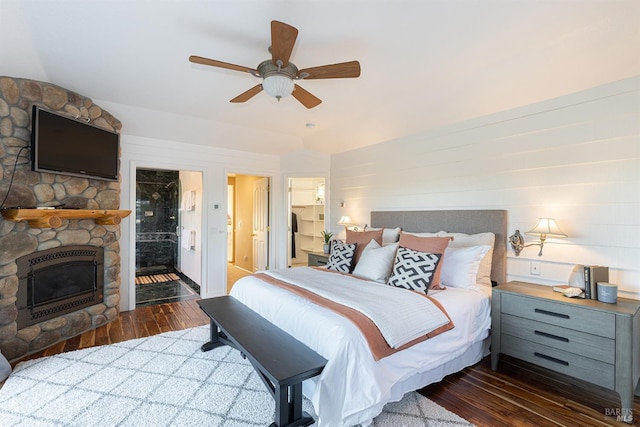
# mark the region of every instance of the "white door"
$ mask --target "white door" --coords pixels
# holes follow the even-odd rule
[[[268,243],[269,221],[269,178],[262,178],[254,182],[253,193],[253,221],[252,232],[253,254],[253,272],[268,269]]]

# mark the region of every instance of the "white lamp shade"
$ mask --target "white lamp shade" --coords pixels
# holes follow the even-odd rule
[[[534,227],[534,228],[526,232],[525,234],[530,235],[544,235],[550,237],[567,237],[567,235],[561,231],[553,218],[540,218]]]
[[[352,224],[352,222],[349,216],[342,216],[338,222],[337,224],[340,225],[347,226]]]
[[[265,77],[262,83],[262,87],[269,95],[278,99],[285,97],[289,95],[293,92],[294,86],[293,80],[287,76],[281,75],[276,74]]]

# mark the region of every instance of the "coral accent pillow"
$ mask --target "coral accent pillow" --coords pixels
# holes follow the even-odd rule
[[[346,229],[346,243],[349,244],[357,243],[356,250],[354,261],[354,266],[356,265],[361,255],[365,248],[371,241],[371,240],[375,240],[382,247],[382,240],[383,230],[370,231],[358,232]]]
[[[399,242],[399,246],[414,250],[414,251],[423,252],[441,255],[443,258],[445,250],[452,239],[451,237],[421,237],[414,235],[401,232]],[[440,286],[440,280],[441,268],[443,263],[439,262],[436,269],[430,284],[429,289],[445,289]]]

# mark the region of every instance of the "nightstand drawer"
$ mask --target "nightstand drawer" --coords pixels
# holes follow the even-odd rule
[[[615,383],[615,374],[614,365],[609,364],[575,354],[556,349],[537,343],[514,337],[502,335],[501,352],[509,355],[552,370],[574,377],[588,379],[588,381],[613,390]]]
[[[582,331],[586,333],[613,339],[615,338],[615,315],[611,313],[597,310],[592,310],[577,306],[511,294],[504,294],[502,297],[502,312],[529,319],[559,326],[565,328]]]
[[[502,333],[548,346],[553,348],[611,364],[615,364],[615,341],[611,339],[549,324],[535,321],[512,315],[503,314],[502,319]]]
[[[329,255],[327,254],[309,253],[308,256],[308,266],[324,266],[328,263],[328,259]]]

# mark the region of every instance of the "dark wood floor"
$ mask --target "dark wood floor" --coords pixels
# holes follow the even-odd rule
[[[200,309],[195,300],[189,300],[180,302],[139,307],[134,310],[120,313],[119,317],[111,323],[54,345],[44,350],[30,355],[27,359],[42,357],[94,346],[105,345],[137,338],[145,337],[169,331],[178,330],[209,324],[209,319]]]
[[[449,376],[439,383],[423,388],[420,393],[478,426],[568,426],[629,426],[616,420],[616,412],[619,412],[620,400],[617,393],[582,381],[576,380],[510,357],[502,355],[496,373],[490,369],[490,357],[485,358],[477,364],[460,372]],[[640,419],[640,398],[635,397],[633,412]],[[633,425],[639,425],[636,419]]]
[[[502,356],[498,371],[494,372],[490,369],[488,357],[474,366],[447,377],[441,382],[422,389],[421,393],[440,405],[481,427],[512,426],[628,426],[604,414],[618,409],[620,402],[616,393],[582,382],[558,375],[514,359]],[[102,345],[208,324],[208,318],[201,311],[194,300],[143,307],[120,314],[119,318],[107,325],[55,345],[28,358],[33,358],[51,355],[93,346]],[[640,398],[635,398],[634,412],[640,419]]]

